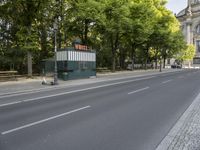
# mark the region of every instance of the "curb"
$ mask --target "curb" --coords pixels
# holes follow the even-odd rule
[[[199,93],[192,103],[183,114],[177,122],[172,128],[167,135],[161,142],[157,147],[156,150],[200,150],[200,106],[200,93]]]
[[[126,73],[121,72],[118,74],[113,74],[105,75],[96,78],[80,79],[75,80],[63,81],[58,85],[54,86],[46,85],[42,85],[42,80],[37,80],[29,81],[31,80],[20,82],[21,81],[15,82],[5,82],[2,84],[0,84],[0,87],[4,87],[4,90],[6,85],[8,86],[6,90],[10,89],[10,90],[6,92],[3,90],[4,91],[0,91],[0,96],[9,95],[27,92],[41,91],[46,90],[53,89],[57,89],[65,87],[74,86],[80,85],[97,83],[107,81],[112,81],[121,79],[134,78],[147,76],[152,75],[154,75],[177,72],[182,71],[180,70],[166,70],[162,72],[152,71],[146,72],[146,74],[145,75],[145,71],[138,72],[134,72]],[[17,90],[15,87],[20,87],[20,90]],[[31,86],[31,88],[28,87]],[[34,86],[33,84],[34,82]],[[118,76],[119,75],[121,76]],[[13,86],[14,85],[16,86]],[[14,88],[14,91],[13,89]]]

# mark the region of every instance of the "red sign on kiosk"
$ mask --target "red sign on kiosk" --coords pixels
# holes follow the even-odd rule
[[[89,48],[85,45],[77,44],[75,44],[75,48],[76,50],[80,50],[87,51],[88,49]]]

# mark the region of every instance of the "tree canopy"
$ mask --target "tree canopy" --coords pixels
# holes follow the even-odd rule
[[[187,52],[187,47],[179,27],[179,23],[173,13],[165,8],[166,1],[162,0],[78,0],[14,0],[1,0],[0,5],[0,70],[8,70],[12,69],[17,70],[22,73],[26,73],[27,63],[27,52],[31,52],[33,59],[33,71],[38,73],[41,60],[52,57],[55,43],[54,36],[53,24],[56,18],[58,22],[57,38],[58,48],[64,48],[70,46],[73,40],[77,38],[81,39],[82,43],[97,51],[97,67],[106,67],[115,71],[115,69],[125,69],[128,63],[132,63],[132,70],[135,63],[145,64],[159,61],[174,57],[177,54]],[[185,54],[190,58],[194,55]]]

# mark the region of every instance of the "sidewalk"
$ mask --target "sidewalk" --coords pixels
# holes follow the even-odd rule
[[[113,73],[98,73],[96,77],[92,78],[83,79],[71,80],[65,81],[59,80],[59,85],[55,85],[53,86],[49,83],[53,81],[53,78],[49,78],[47,79],[48,85],[42,85],[42,77],[36,77],[32,79],[28,79],[24,78],[20,79],[17,81],[0,82],[0,95],[18,92],[24,91],[37,90],[53,88],[63,86],[73,86],[87,84],[101,82],[109,80],[114,80],[118,78],[129,77],[136,77],[154,74],[160,74],[168,72],[172,72],[179,71],[181,70],[171,69],[163,69],[162,73],[161,71],[160,73],[159,70],[146,70],[126,71],[120,71]]]
[[[157,148],[156,150],[200,150],[200,92],[199,94],[190,106],[181,117],[175,125]]]

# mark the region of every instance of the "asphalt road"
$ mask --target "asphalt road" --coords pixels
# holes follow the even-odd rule
[[[85,85],[69,87],[65,87],[40,91],[28,92],[0,96],[0,150],[155,150],[156,147],[166,135],[180,117],[193,101],[196,96],[200,91],[200,70],[187,70],[185,71],[155,75],[151,75],[137,78],[129,77]]]

